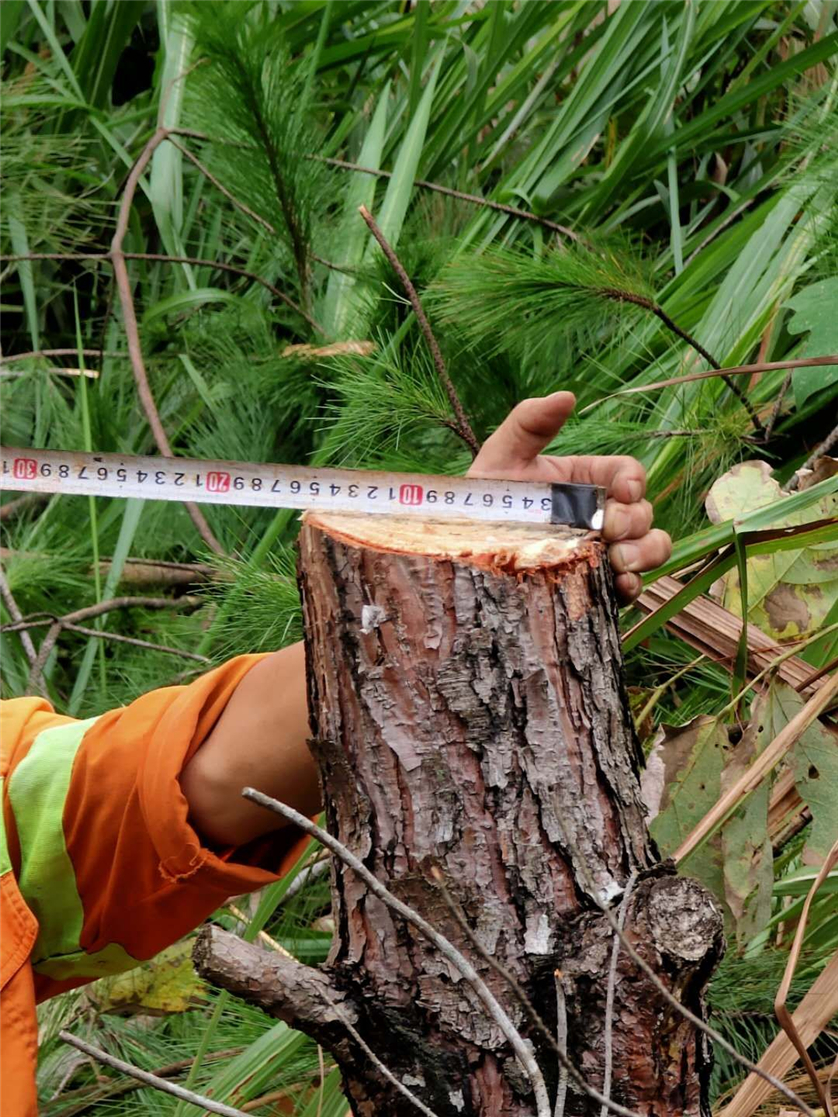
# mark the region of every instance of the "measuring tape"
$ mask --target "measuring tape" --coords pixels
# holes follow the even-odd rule
[[[342,512],[380,513],[545,524],[562,524],[573,528],[602,529],[605,491],[594,485],[544,483],[401,474],[388,472],[190,459],[6,448],[1,446],[2,464],[0,488],[26,492],[83,495]]]

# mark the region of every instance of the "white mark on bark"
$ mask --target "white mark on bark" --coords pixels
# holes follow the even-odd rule
[[[608,904],[623,892],[623,887],[612,879],[605,886],[598,890],[597,896],[601,904]]]
[[[546,913],[541,912],[536,920],[528,920],[525,941],[525,952],[533,955],[544,955],[550,953],[552,936],[549,922]]]
[[[385,610],[380,606],[372,604],[366,604],[362,606],[361,617],[361,631],[366,635],[370,634],[382,624],[387,618]]]

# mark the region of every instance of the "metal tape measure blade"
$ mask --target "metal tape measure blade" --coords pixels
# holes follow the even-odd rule
[[[604,491],[596,486],[479,479],[270,464],[10,448],[0,447],[1,462],[0,487],[16,491],[147,499],[342,512],[382,513],[529,523],[555,524],[598,530],[602,527]]]

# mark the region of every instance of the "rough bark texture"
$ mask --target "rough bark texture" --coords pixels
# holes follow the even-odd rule
[[[639,873],[626,913],[626,932],[669,989],[695,1011],[701,1011],[701,991],[721,952],[721,918],[705,890],[658,865],[639,794],[637,747],[623,689],[621,653],[608,566],[598,542],[536,528],[455,527],[368,517],[307,516],[300,538],[300,580],[304,605],[314,752],[321,770],[329,828],[401,899],[415,907],[468,956],[534,1048],[552,1096],[557,1089],[558,1063],[498,974],[482,960],[450,911],[430,872],[436,867],[479,940],[522,984],[550,1029],[557,1027],[556,980],[561,981],[569,1019],[568,1055],[596,1088],[603,1088],[605,1005],[613,936],[590,893],[617,905],[630,874]],[[441,1117],[533,1117],[532,1090],[499,1030],[470,989],[417,931],[392,914],[355,875],[333,862],[332,879],[336,937],[327,966],[330,980],[357,1012],[355,1025],[372,1050]],[[613,1021],[613,1098],[647,1117],[695,1117],[705,1111],[706,1061],[700,1039],[622,951],[616,973]],[[362,1058],[338,1054],[353,1110],[360,1117],[415,1114],[416,1110]],[[600,1106],[570,1087],[564,1115],[600,1114]]]

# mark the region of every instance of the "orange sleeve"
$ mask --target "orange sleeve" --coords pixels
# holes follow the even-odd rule
[[[128,706],[106,714],[86,725],[37,710],[41,729],[9,781],[22,893],[40,921],[39,937],[32,954],[38,1000],[148,958],[190,931],[232,895],[251,891],[275,881],[300,853],[306,839],[290,828],[241,849],[215,852],[205,847],[188,820],[188,806],[179,784],[180,773],[210,732],[240,680],[262,656],[242,656],[186,685],[149,692]],[[62,763],[67,764],[68,780],[62,804],[60,834],[49,842],[47,869],[40,863],[43,830],[51,824],[42,805],[37,808],[44,817],[22,826],[18,813],[31,803],[47,804]],[[26,881],[40,874],[47,884],[27,894]],[[71,867],[72,882],[58,876],[62,860]],[[75,731],[78,741],[67,744]]]

